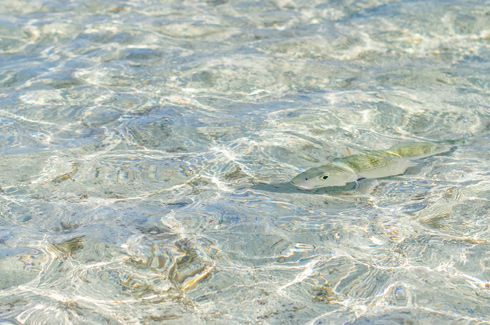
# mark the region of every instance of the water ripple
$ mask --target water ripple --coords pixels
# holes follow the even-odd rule
[[[456,1],[408,2],[377,1],[339,2],[285,0],[260,2],[234,0],[121,2],[77,1],[0,1],[0,300],[0,323],[308,323],[481,323],[489,321],[488,305],[490,282],[488,249],[490,100],[488,7],[484,0],[463,4]],[[403,141],[435,141],[468,137],[469,144],[419,161],[403,175],[308,191],[296,188],[289,180],[301,171],[361,150],[383,150]]]

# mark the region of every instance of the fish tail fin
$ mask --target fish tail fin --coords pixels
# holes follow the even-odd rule
[[[469,143],[471,141],[466,137],[462,137],[464,138],[454,140],[450,140],[440,141],[438,143],[451,146],[456,146],[465,145]]]

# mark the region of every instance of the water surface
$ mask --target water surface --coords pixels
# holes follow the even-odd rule
[[[100,324],[217,323],[317,324],[469,323],[489,322],[490,276],[490,165],[490,7],[488,1],[248,1],[220,0],[198,1],[32,1],[0,1],[0,296],[0,318],[3,323],[39,324],[68,323]],[[334,189],[300,191],[288,181],[303,170],[348,154],[347,148],[358,150],[386,149],[402,141],[436,141],[465,137],[471,142],[447,154],[425,158],[405,175]]]

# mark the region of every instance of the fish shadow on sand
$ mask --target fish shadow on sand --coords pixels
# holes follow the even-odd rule
[[[339,194],[356,189],[356,183],[353,182],[341,187],[325,187],[312,190],[304,190],[300,189],[289,182],[284,182],[282,183],[272,183],[268,184],[262,183],[256,184],[251,186],[252,189],[257,190],[278,193],[287,193],[294,194],[292,193],[315,194],[328,194],[332,195]]]

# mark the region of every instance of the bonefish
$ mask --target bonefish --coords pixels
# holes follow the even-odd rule
[[[291,181],[292,184],[300,188],[309,190],[318,188],[334,186],[343,186],[350,182],[354,182],[360,179],[368,179],[379,178],[403,174],[408,168],[417,165],[412,160],[426,157],[450,151],[453,146],[461,145],[467,143],[467,139],[433,142],[412,142],[399,144],[392,147],[387,150],[378,150],[368,151],[336,159],[324,165],[306,170],[295,177]]]

